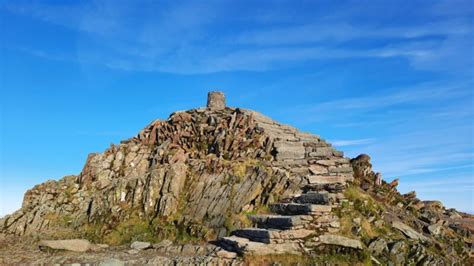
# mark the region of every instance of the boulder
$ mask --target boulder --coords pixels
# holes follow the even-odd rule
[[[397,221],[393,221],[392,224],[392,226],[400,231],[406,236],[411,239],[420,241],[425,242],[429,239],[420,233],[415,230],[409,226],[401,222]]]
[[[42,250],[52,249],[55,250],[65,250],[77,252],[85,252],[93,249],[95,245],[91,244],[88,240],[80,239],[72,239],[68,240],[44,240],[40,241],[38,245],[41,251]]]

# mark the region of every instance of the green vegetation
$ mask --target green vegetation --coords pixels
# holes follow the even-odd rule
[[[373,221],[382,220],[381,216],[385,209],[384,205],[376,200],[356,186],[349,186],[345,192],[345,196],[348,201],[343,203],[340,208],[336,209],[336,213],[340,218],[340,233],[343,235],[351,238],[358,237],[366,244],[367,244],[373,239],[380,236],[385,236],[388,234],[395,236],[400,234],[392,230],[393,229],[384,223],[374,224]],[[360,221],[357,225],[358,229],[354,231],[354,221],[356,218]]]
[[[119,245],[136,241],[147,241],[154,242],[155,238],[155,232],[152,226],[148,222],[143,220],[136,216],[133,217],[118,224],[113,231],[105,235],[104,238],[105,243],[112,245]]]

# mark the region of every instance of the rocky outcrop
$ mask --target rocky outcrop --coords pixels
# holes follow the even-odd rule
[[[241,265],[247,263],[246,258],[270,258],[271,263],[275,255],[282,257],[292,256],[299,264],[312,264],[343,259],[342,264],[362,263],[389,264],[444,264],[461,263],[468,258],[473,232],[471,217],[446,208],[438,201],[423,202],[412,192],[402,195],[397,190],[398,180],[386,183],[381,174],[373,172],[369,155],[362,155],[350,160],[319,136],[302,132],[290,126],[279,123],[255,111],[226,106],[224,93],[213,92],[208,95],[208,107],[173,113],[165,120],[155,120],[133,137],[111,146],[105,152],[89,154],[81,174],[39,184],[26,192],[21,209],[0,219],[0,264],[16,264],[31,260],[16,260],[16,257],[27,257],[41,263],[113,263],[176,265],[202,264],[209,265]],[[83,252],[70,256],[45,256],[30,248],[28,254],[18,254],[19,239],[63,239],[42,241],[39,245],[42,249],[56,249]],[[117,247],[109,248],[91,243],[107,243]],[[112,257],[122,260],[111,262]],[[10,239],[3,242],[2,237]]]
[[[354,203],[358,211],[367,211],[373,223],[364,225],[372,230],[383,230],[385,234],[367,241],[369,251],[381,262],[393,261],[399,264],[441,264],[464,263],[473,259],[469,254],[473,245],[474,239],[472,235],[474,231],[471,225],[474,218],[470,215],[464,214],[464,218],[452,209],[447,209],[438,201],[422,201],[418,199],[414,191],[401,195],[396,188],[399,182],[398,178],[389,183],[380,180],[381,174],[373,172],[369,155],[361,155],[351,160],[355,178],[353,185],[366,194],[359,193],[363,196],[363,200],[355,199]],[[373,214],[373,209],[378,209],[378,213]],[[368,199],[373,200],[368,205]]]
[[[136,136],[111,147],[104,152],[90,154],[82,171],[78,176],[69,176],[57,181],[49,181],[35,187],[27,192],[20,210],[0,220],[0,230],[18,235],[30,235],[52,231],[64,227],[80,233],[86,227],[95,229],[92,233],[100,237],[110,234],[128,220],[137,218],[144,221],[160,234],[161,228],[170,224],[192,236],[210,238],[226,235],[231,228],[241,227],[239,220],[234,218],[244,211],[251,211],[261,206],[273,203],[276,199],[302,192],[305,187],[318,191],[328,191],[327,197],[332,201],[337,200],[340,189],[334,189],[353,179],[349,160],[318,136],[300,132],[292,127],[280,124],[256,112],[237,108],[223,107],[223,95],[212,93],[209,97],[209,107],[174,113],[165,121],[158,120],[151,123]],[[161,232],[164,238],[167,232]]]

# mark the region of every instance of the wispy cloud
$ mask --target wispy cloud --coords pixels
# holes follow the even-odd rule
[[[407,39],[431,36],[458,35],[462,35],[471,33],[472,29],[469,25],[468,21],[460,20],[449,20],[432,23],[429,23],[404,27],[387,27],[357,26],[349,23],[341,24],[333,21],[322,24],[313,24],[289,27],[276,28],[267,30],[255,30],[243,33],[235,37],[232,41],[245,44],[265,45],[278,45],[315,43],[332,41],[333,42],[341,42],[358,39],[371,38],[390,38]]]
[[[333,140],[329,142],[336,146],[343,147],[346,146],[352,146],[369,144],[374,142],[376,140],[374,139],[368,138],[366,139],[362,139],[344,140]]]
[[[314,18],[298,21],[296,25],[282,24],[279,15],[268,15],[265,20],[256,20],[242,13],[241,21],[232,21],[226,16],[234,6],[216,1],[205,3],[196,2],[179,5],[163,4],[150,6],[128,2],[104,1],[106,2],[94,2],[84,5],[51,5],[34,3],[22,4],[13,3],[6,5],[6,9],[12,12],[52,23],[78,31],[83,35],[78,40],[78,55],[69,58],[84,63],[100,64],[115,69],[166,72],[184,74],[197,74],[227,71],[265,71],[285,68],[316,60],[350,59],[357,58],[407,58],[413,67],[432,70],[451,70],[455,72],[465,72],[473,63],[459,52],[473,46],[471,21],[463,17],[443,17],[415,24],[389,27],[359,22],[344,22],[349,16],[356,16],[356,12],[351,13],[337,12],[328,17]],[[255,23],[257,27],[251,30],[245,27],[239,30],[216,35],[213,30],[223,23],[238,23]],[[31,47],[32,54],[53,60],[59,57],[54,50],[47,51]],[[347,41],[374,41],[371,47],[361,46],[356,49],[347,47]],[[147,8],[154,11],[155,16],[147,16],[147,20],[138,23],[130,18],[149,14]]]

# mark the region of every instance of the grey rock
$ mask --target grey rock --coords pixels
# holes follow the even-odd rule
[[[378,255],[379,255],[384,252],[388,252],[388,248],[387,243],[383,238],[377,238],[377,239],[373,241],[369,244],[368,248],[373,254]]]
[[[276,156],[277,160],[292,160],[303,159],[305,156],[305,150],[304,146],[300,143],[296,142],[285,142],[279,141],[281,142],[275,142],[274,146],[276,151]]]
[[[46,250],[44,249],[49,248],[55,250],[65,250],[77,252],[84,252],[88,251],[92,249],[94,245],[89,242],[88,240],[80,239],[72,239],[68,240],[44,240],[40,241],[38,245],[41,250]]]
[[[253,241],[265,243],[270,243],[270,241],[272,236],[269,230],[265,229],[255,228],[246,228],[244,229],[239,229],[232,232],[232,235],[241,238],[245,238],[250,240]]]
[[[233,251],[239,254],[251,255],[255,256],[276,255],[281,255],[285,254],[290,255],[301,255],[301,249],[298,244],[292,243],[268,244],[250,241],[249,239],[234,236],[222,238],[220,244],[227,250]]]
[[[134,255],[139,253],[141,251],[136,249],[135,249],[131,249],[126,252],[129,254]]]
[[[270,215],[253,215],[255,216],[250,216],[250,219],[260,228],[264,228],[285,229],[289,229],[303,224],[306,223],[303,218],[305,217],[303,216],[290,216]]]
[[[397,221],[393,221],[392,224],[392,226],[400,231],[405,235],[411,239],[416,240],[418,240],[424,242],[428,241],[428,238],[424,236],[420,233],[415,230],[409,226],[401,222]]]
[[[270,210],[275,213],[285,215],[292,215],[307,214],[312,212],[311,204],[307,204],[289,203],[278,203],[274,204],[270,204],[269,207]]]
[[[153,245],[153,248],[157,249],[159,248],[168,247],[173,245],[173,241],[169,240],[164,240],[158,243]]]
[[[357,249],[363,249],[363,245],[362,244],[359,240],[349,238],[337,235],[324,234],[324,235],[319,236],[319,242],[322,244],[329,245],[333,245],[350,248]]]
[[[296,199],[296,202],[300,203],[319,204],[328,204],[329,202],[329,195],[327,192],[323,193],[315,192],[310,192],[303,194]]]
[[[152,247],[152,244],[149,242],[144,242],[137,241],[133,242],[130,246],[130,248],[138,250],[144,250]]]
[[[394,255],[398,254],[403,253],[405,252],[406,246],[405,242],[401,241],[397,241],[397,242],[390,244],[390,253]]]
[[[434,225],[429,225],[427,228],[431,235],[432,235],[436,236],[441,234],[442,226],[443,225],[437,224],[432,224]]]

